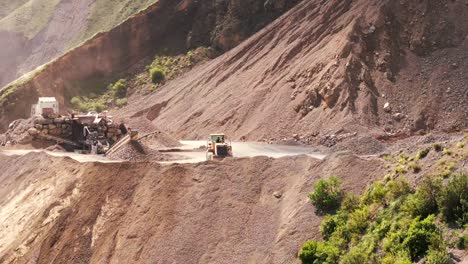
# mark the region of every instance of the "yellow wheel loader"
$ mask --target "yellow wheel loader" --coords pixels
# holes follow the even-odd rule
[[[207,144],[206,160],[223,159],[227,157],[231,157],[233,156],[232,152],[232,148],[231,144],[226,142],[226,136],[223,134],[211,134]]]

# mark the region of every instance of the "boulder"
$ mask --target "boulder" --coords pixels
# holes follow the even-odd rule
[[[28,130],[28,134],[32,136],[37,135],[39,134],[39,130],[38,130],[35,128],[31,128],[29,129]]]

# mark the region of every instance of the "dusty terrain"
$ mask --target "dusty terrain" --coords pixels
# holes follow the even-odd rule
[[[134,72],[135,68],[140,71],[145,71],[143,63],[154,56],[155,52],[164,52],[170,54],[184,53],[201,45],[212,46],[221,53],[237,45],[290,8],[299,1],[284,2],[266,10],[263,6],[264,1],[258,0],[249,2],[246,6],[237,0],[223,1],[183,1],[161,0],[108,31],[96,35],[74,49],[64,54],[59,53],[52,57],[43,58],[40,64],[30,61],[26,74],[0,91],[0,131],[4,131],[10,122],[19,118],[27,118],[31,110],[26,106],[37,100],[37,96],[56,96],[64,111],[70,106],[70,99],[75,96],[101,89],[111,83]],[[16,63],[29,61],[20,55],[26,52],[20,50],[24,47],[22,34],[6,32],[2,39],[9,44],[4,54],[0,50],[0,58],[5,58],[0,65],[4,70],[5,74],[16,71]],[[64,30],[73,36],[73,28],[86,26],[79,23],[79,17],[71,19],[63,18],[66,22],[58,29],[51,29],[50,34],[56,34]],[[51,37],[51,41],[40,41],[41,45],[48,45],[36,56],[42,56],[58,45],[65,45],[58,37]],[[29,71],[47,62],[47,64],[30,73]],[[77,14],[86,13],[86,9],[81,9]],[[73,22],[73,27],[61,27]],[[86,4],[82,1],[71,6]],[[42,47],[36,47],[39,52]],[[226,34],[232,37],[227,39]],[[51,21],[51,26],[55,23]],[[19,104],[14,102],[24,102]]]
[[[375,180],[380,180],[403,164],[407,167],[421,149],[431,148],[426,159],[416,160],[423,170],[400,173],[415,187],[427,176],[441,171],[467,170],[467,145],[458,145],[468,139],[468,10],[464,1],[412,0],[249,1],[245,3],[239,0],[219,1],[161,0],[135,16],[57,58],[66,47],[65,43],[81,34],[93,1],[60,1],[47,27],[31,39],[19,32],[0,31],[0,40],[6,44],[0,55],[0,84],[18,73],[21,67],[28,71],[37,65],[56,59],[0,91],[0,133],[0,142],[15,141],[18,145],[0,149],[0,263],[298,263],[297,251],[307,239],[321,239],[319,225],[323,218],[309,202],[307,195],[318,180],[334,175],[341,179],[346,192],[358,193]],[[64,112],[69,109],[71,98],[107,85],[119,78],[128,78],[128,105],[120,109],[111,109],[111,115],[141,132],[140,137],[109,157],[115,160],[55,152],[59,147],[35,141],[26,135],[31,120],[15,120],[29,117],[30,106],[40,96],[56,96]],[[148,77],[148,66],[155,54],[174,55],[186,54],[189,49],[206,46],[215,49],[219,57],[203,62],[152,90],[153,84],[139,81],[140,76]],[[204,151],[181,153],[179,139],[204,140],[212,132],[224,132],[235,141],[254,141],[234,144],[235,157],[219,161],[202,162]],[[5,6],[5,0],[0,0],[0,21],[19,6]],[[37,44],[25,57],[18,56],[30,41]],[[434,142],[450,148],[451,154],[433,150]],[[50,147],[52,152],[30,151]],[[191,141],[192,149],[202,141]],[[259,153],[270,157],[254,157]],[[174,156],[168,159],[164,151]]]
[[[300,4],[288,13],[228,53],[213,61],[200,66],[155,92],[151,97],[145,96],[129,98],[129,106],[117,113],[124,116],[147,119],[159,125],[164,130],[184,138],[199,138],[214,130],[226,131],[236,138],[275,140],[284,138],[291,139],[294,133],[304,140],[319,143],[326,135],[356,133],[381,139],[400,138],[430,131],[456,131],[467,127],[468,115],[466,106],[467,95],[467,44],[468,24],[465,4],[459,1],[443,4],[438,1],[361,1],[307,1]],[[386,102],[390,106],[384,110]]]
[[[294,261],[299,246],[305,239],[318,236],[318,227],[320,216],[315,215],[306,195],[312,183],[321,177],[336,175],[343,177],[346,190],[358,192],[370,181],[377,178],[383,168],[381,161],[363,159],[347,155],[337,155],[323,161],[304,157],[283,158],[277,160],[269,158],[237,159],[227,162],[211,162],[199,164],[173,165],[160,165],[153,163],[100,164],[96,163],[80,164],[68,158],[54,158],[43,154],[32,153],[21,157],[0,157],[0,216],[1,233],[0,255],[3,263],[61,263],[69,261],[76,263],[165,263],[169,262],[194,263],[200,262],[233,263],[283,263],[290,260]],[[275,199],[274,193],[282,195]]]

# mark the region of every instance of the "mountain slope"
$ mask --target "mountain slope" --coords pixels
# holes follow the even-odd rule
[[[117,1],[99,0],[68,1],[63,0],[31,0],[27,1],[0,1],[0,45],[8,48],[0,50],[0,87],[43,64],[48,62],[64,53],[74,46],[83,42],[96,33],[109,30],[143,9],[156,2],[157,0],[134,1],[122,0]]]
[[[468,27],[467,10],[463,3],[457,1],[443,4],[435,0],[415,1],[305,1],[238,47],[221,57],[197,68],[163,87],[151,96],[134,97],[129,100],[129,106],[115,114],[129,117],[128,121],[137,118],[147,119],[170,132],[185,138],[201,138],[212,131],[225,131],[236,138],[245,137],[249,139],[291,138],[293,133],[312,138],[319,133],[355,132],[373,135],[380,138],[403,137],[432,130],[455,131],[468,127],[468,109],[464,106],[468,100],[467,75]],[[384,111],[384,106],[387,102],[393,110]]]
[[[34,103],[38,96],[55,96],[59,101],[64,112],[70,105],[70,98],[83,95],[83,91],[94,93],[106,88],[110,83],[139,71],[146,71],[145,64],[152,59],[155,53],[170,55],[186,54],[189,50],[199,47],[211,47],[221,53],[235,46],[299,2],[297,1],[279,2],[271,7],[264,6],[264,1],[258,0],[243,4],[237,0],[221,2],[215,0],[202,2],[189,0],[178,1],[162,0],[109,31],[96,35],[88,41],[35,71],[29,73],[0,91],[0,131],[4,130],[7,125],[15,119],[28,117],[30,112],[29,105]],[[21,45],[20,41],[15,45],[8,45],[12,48],[7,54],[14,54]],[[5,59],[21,61],[21,57],[7,55]],[[39,54],[48,53],[46,48]],[[8,63],[0,65],[9,68]],[[82,2],[72,2],[81,6]],[[11,37],[9,41],[14,42]]]

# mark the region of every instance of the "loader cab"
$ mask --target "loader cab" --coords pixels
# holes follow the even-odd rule
[[[225,135],[223,134],[211,134],[210,137],[210,141],[213,143],[225,143]]]
[[[226,142],[226,136],[223,134],[211,134],[208,141],[207,146],[207,160],[220,159],[222,159],[226,157],[232,157],[232,149],[231,144]]]

